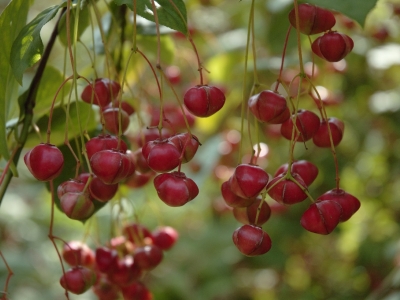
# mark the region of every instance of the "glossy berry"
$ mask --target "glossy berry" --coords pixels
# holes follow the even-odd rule
[[[124,226],[123,231],[124,236],[127,237],[128,240],[134,244],[144,244],[145,239],[150,239],[152,241],[153,237],[150,231],[144,225],[136,223],[131,223]]]
[[[190,128],[195,124],[195,117],[184,109],[184,113],[179,106],[167,103],[163,107],[163,120],[162,124],[164,128],[170,128],[173,132],[177,132],[187,130],[186,126],[185,117],[187,121]],[[159,122],[160,114],[160,110],[156,107],[152,107],[151,112],[151,117],[150,126],[158,126]]]
[[[57,177],[61,173],[64,163],[64,159],[63,155],[59,149],[55,145],[41,143],[26,153],[24,157],[24,161],[27,167],[32,174],[37,180],[42,181],[49,181]]]
[[[259,226],[263,225],[269,219],[271,214],[271,210],[268,204],[261,198],[257,198],[250,206],[246,207],[237,207],[233,209],[233,214],[236,220],[244,224],[249,224]],[[259,210],[258,217],[257,217],[257,213]],[[257,219],[257,223],[256,220]]]
[[[113,134],[118,135],[120,126],[119,125],[119,118],[121,118],[121,132],[122,134],[126,131],[128,127],[130,122],[129,115],[123,110],[119,110],[119,108],[107,108],[107,109],[103,111],[104,123],[106,130]]]
[[[106,184],[96,176],[94,174],[93,177],[90,182],[89,186],[89,190],[90,196],[94,199],[101,202],[106,202],[112,199],[115,195],[118,189],[119,185],[118,183],[114,184]],[[78,175],[78,179],[82,181],[85,185],[86,184],[91,174],[87,173],[82,173]]]
[[[328,125],[329,123],[329,127],[331,132],[333,145],[336,146],[340,143],[343,137],[344,131],[344,123],[340,120],[336,118],[330,117],[332,118],[328,118],[328,123],[323,119],[318,130],[313,137],[313,142],[316,146],[320,147],[329,148],[331,147],[331,142],[329,134]]]
[[[118,257],[112,261],[112,265],[107,273],[109,281],[121,287],[128,286],[140,278],[142,274],[142,269],[138,265],[135,259],[130,255],[126,255],[122,257]]]
[[[318,38],[312,43],[312,51],[318,56],[330,62],[336,62],[341,60],[346,57],[348,53],[350,53],[354,46],[353,40],[347,35],[336,32],[329,32]]]
[[[303,3],[298,5],[299,20],[299,31],[304,34],[309,35],[320,33],[331,29],[335,25],[336,21],[335,17],[331,11],[327,10],[311,4]],[[293,27],[297,28],[295,10],[293,7],[289,14],[289,21]]]
[[[105,107],[112,101],[117,98],[121,88],[119,83],[106,78],[99,78],[94,81],[96,82],[90,84],[85,87],[81,95],[82,100],[87,103],[92,103],[101,107]]]
[[[222,108],[225,102],[225,96],[223,92],[218,88],[214,86],[198,85],[187,90],[184,96],[184,103],[188,110],[194,115],[198,117],[208,117],[214,114]]]
[[[321,201],[330,200],[338,203],[342,208],[342,213],[340,219],[341,222],[347,221],[355,212],[357,212],[361,205],[360,201],[357,198],[341,189],[333,189],[323,194],[323,195],[317,198],[317,201]]]
[[[190,161],[194,156],[200,144],[196,136],[192,135],[188,133],[183,133],[172,136],[168,139],[174,144],[181,154],[182,156],[182,163],[186,163]]]
[[[115,136],[107,134],[102,134],[98,136],[91,138],[85,145],[87,153],[89,160],[96,153],[102,150],[116,150],[118,149],[124,153],[126,152],[128,147],[127,146],[125,142],[121,139],[118,147],[118,138]]]
[[[329,200],[325,200],[321,201],[318,201],[310,205],[310,206],[303,214],[300,222],[303,227],[307,230],[311,232],[326,235],[333,231],[339,222],[342,212],[342,207],[337,202]]]
[[[103,111],[109,108],[115,108],[119,109],[121,106],[121,109],[127,113],[128,115],[129,116],[135,113],[135,109],[130,103],[126,101],[121,101],[117,100],[110,103],[110,104],[105,107],[103,107]]]
[[[246,225],[248,224],[242,226],[235,230],[232,237],[235,245],[239,250],[242,254],[249,256],[255,256],[264,254],[270,250],[272,244],[269,235],[265,232],[259,227],[252,225]]]
[[[142,149],[142,153],[149,167],[156,172],[165,173],[163,172],[168,172],[174,169],[178,166],[180,162],[180,158],[181,154],[177,146],[168,139],[156,139],[145,144],[145,145]]]
[[[95,153],[90,160],[90,164],[92,168],[93,173],[101,180],[106,184],[115,184],[120,182],[131,176],[135,171],[135,166],[131,158],[126,154],[119,151],[113,150],[102,150],[102,151]]]
[[[176,242],[179,236],[178,232],[172,227],[168,226],[161,226],[163,227],[159,227],[152,232],[153,239],[153,243],[162,250],[169,250]]]
[[[74,294],[81,294],[87,291],[91,287],[93,286],[96,280],[96,275],[94,271],[88,268],[80,266],[78,266],[66,271],[60,279],[60,283],[63,288]]]
[[[120,298],[120,287],[110,282],[106,275],[98,274],[98,278],[96,282],[92,288],[93,293],[98,297],[98,300],[119,300]]]
[[[170,206],[175,207],[181,206],[194,199],[198,194],[199,190],[195,182],[191,179],[186,177],[185,173],[179,172],[174,172],[170,173],[166,173],[158,175],[154,179],[154,185],[160,199],[166,204]]]
[[[92,216],[94,212],[95,208],[93,203],[88,192],[68,192],[63,195],[60,199],[60,203],[61,209],[69,218],[76,220],[85,220]]]
[[[71,193],[79,193],[84,191],[85,186],[85,182],[84,182],[78,178],[79,179],[72,179],[64,182],[60,184],[57,188],[57,193],[59,200],[65,194],[70,192]]]
[[[230,187],[233,193],[243,198],[255,198],[262,190],[267,184],[269,179],[269,175],[262,168],[258,166],[247,164],[242,164],[237,166],[234,173],[230,179]]]
[[[64,244],[62,252],[62,256],[65,262],[66,262],[71,266],[77,266],[79,265],[88,267],[92,267],[95,261],[95,255],[93,250],[89,248],[86,244],[79,241],[71,241],[66,244]]]
[[[243,198],[235,194],[231,189],[231,185],[229,180],[228,180],[221,185],[221,192],[222,196],[225,201],[226,204],[231,207],[246,207],[252,204],[255,200],[255,198]]]
[[[163,257],[163,252],[160,248],[155,245],[145,245],[147,246],[140,247],[135,249],[134,254],[134,259],[140,269],[145,270],[150,270],[154,268],[162,261]]]
[[[304,183],[308,186],[315,180],[318,175],[319,172],[317,166],[310,162],[305,160],[301,160],[297,161],[294,161],[291,166],[291,173],[296,173],[303,179]],[[286,174],[288,170],[288,163],[285,164],[279,167],[274,176],[275,177],[282,174]]]
[[[297,142],[302,142],[307,141],[311,139],[318,129],[320,125],[320,118],[316,114],[311,111],[302,109],[297,112],[297,117],[294,113],[289,119],[282,123],[281,132],[282,136],[289,140],[292,140],[292,135]],[[298,129],[293,129],[294,125],[294,119],[296,119],[296,128]],[[295,131],[293,136],[293,130]]]
[[[286,114],[290,111],[288,111],[286,100],[283,96],[270,90],[265,90],[260,93],[252,96],[248,101],[248,106],[253,115],[261,122],[268,122],[276,124],[278,123],[277,120],[284,121],[286,120],[281,120],[290,116]],[[284,118],[281,117],[284,116]]]
[[[137,281],[128,286],[121,289],[124,300],[152,300],[153,298],[152,294],[144,284],[138,281]]]
[[[100,247],[96,249],[95,254],[95,260],[97,268],[100,272],[105,273],[109,273],[112,269],[115,263],[118,259],[118,253],[116,250],[108,248],[109,247]]]
[[[135,173],[129,177],[128,177],[124,183],[126,185],[131,188],[139,188],[144,186],[150,182],[154,177],[156,173],[152,171],[150,172],[144,173],[144,174],[137,171],[135,171]]]
[[[307,194],[304,191],[307,187],[302,178],[296,173],[291,173],[292,177],[302,186],[300,188],[295,182],[290,179],[286,179],[284,174],[279,175],[275,177],[268,183],[267,188],[269,196],[276,201],[282,204],[293,204],[301,202],[307,198]]]

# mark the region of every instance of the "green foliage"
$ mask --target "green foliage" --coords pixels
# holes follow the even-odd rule
[[[70,15],[70,26],[71,42],[75,41],[75,27],[76,19],[78,16],[77,37],[77,41],[90,24],[90,15],[89,10],[87,4],[81,8],[79,8],[76,6],[71,10]],[[64,13],[60,20],[59,25],[59,31],[58,36],[61,42],[64,46],[68,46],[67,37],[67,24],[66,19],[67,15]],[[77,10],[79,10],[79,14],[77,14]]]
[[[187,33],[187,16],[185,3],[181,0],[159,0],[155,2],[157,9],[157,15],[159,24],[166,26],[170,28],[178,31],[186,35]],[[149,0],[141,0],[136,2],[136,13],[144,18],[154,22],[155,20],[153,11],[152,6],[152,2]],[[117,5],[121,5],[125,4],[132,10],[134,10],[133,3],[135,2],[131,0],[113,0]]]

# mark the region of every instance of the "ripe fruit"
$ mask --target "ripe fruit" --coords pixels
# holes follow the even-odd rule
[[[93,203],[88,192],[86,191],[84,192],[68,192],[63,195],[60,199],[60,205],[63,212],[70,218],[76,220],[85,220],[92,216],[95,208]]]
[[[341,142],[344,132],[344,123],[340,120],[336,118],[330,117],[332,118],[328,118],[328,123],[324,120],[322,120],[320,126],[318,130],[314,135],[313,138],[313,142],[316,146],[328,148],[331,147],[331,143],[329,135],[328,127],[327,123],[329,126],[332,136],[333,145],[336,146]]]
[[[81,294],[88,290],[91,286],[92,287],[96,280],[96,273],[92,270],[88,268],[80,266],[78,266],[66,271],[60,279],[60,283],[62,287],[72,293],[77,294]]]
[[[121,109],[127,113],[128,115],[129,116],[135,113],[135,109],[130,103],[126,101],[121,101],[117,100],[110,103],[110,104],[105,107],[101,108],[103,109],[103,111],[109,108],[119,108],[121,105]]]
[[[318,201],[310,205],[310,206],[303,214],[300,222],[303,227],[307,230],[314,233],[322,234],[326,235],[333,231],[339,222],[342,212],[342,207],[337,202],[329,200],[324,200],[322,201]]]
[[[234,231],[232,239],[234,243],[241,253],[248,256],[254,256],[261,255],[269,251],[271,247],[271,240],[268,234],[259,227],[252,225],[247,225],[247,224],[240,227]]]
[[[312,51],[318,56],[330,62],[335,62],[339,61],[345,57],[349,53],[350,53],[354,46],[353,40],[347,35],[336,32],[329,32],[318,38],[312,43]]]
[[[119,133],[119,118],[121,118],[121,133],[124,133],[127,129],[129,125],[130,121],[129,116],[124,110],[119,110],[119,108],[108,108],[103,111],[104,123],[105,127],[110,133],[118,135]]]
[[[170,173],[166,173],[158,175],[154,179],[154,185],[158,194],[159,198],[166,204],[170,206],[175,207],[181,206],[185,204],[195,198],[198,194],[199,190],[195,182],[191,179],[186,177],[186,175],[182,172],[174,172]]]
[[[96,249],[95,253],[95,257],[96,265],[98,270],[103,273],[107,273],[111,271],[112,268],[114,263],[118,258],[118,254],[116,250],[105,247],[100,247]]]
[[[140,269],[146,270],[150,270],[154,268],[162,261],[163,257],[163,252],[160,248],[155,245],[145,245],[147,246],[140,247],[135,249],[134,254],[134,260]]]
[[[120,299],[119,292],[120,292],[120,288],[116,285],[110,282],[106,275],[98,274],[98,278],[96,282],[92,288],[93,292],[98,298],[98,300],[116,300]]]
[[[261,198],[257,198],[250,206],[246,207],[237,207],[233,209],[233,212],[235,219],[243,224],[249,224],[259,226],[263,225],[269,219],[271,214],[271,210],[268,204]],[[259,210],[258,219],[257,217],[257,213]],[[257,223],[256,221],[257,218]]]
[[[231,207],[246,207],[250,205],[254,202],[255,198],[243,198],[236,195],[231,189],[230,181],[225,181],[221,186],[221,192],[226,204]]]
[[[218,88],[214,86],[198,85],[187,90],[184,96],[184,101],[185,105],[190,112],[194,115],[198,117],[208,117],[214,114],[222,108],[225,102],[225,96],[223,92]]]
[[[63,246],[62,256],[65,262],[66,262],[71,266],[77,266],[79,265],[88,267],[92,267],[95,261],[95,255],[92,249],[89,248],[86,244],[79,241],[71,241]]]
[[[195,122],[195,117],[184,109],[183,113],[180,107],[172,104],[166,103],[163,107],[163,116],[164,118],[162,124],[164,128],[170,128],[173,132],[177,132],[182,131],[187,129],[184,116],[185,116],[188,123],[189,127],[193,126]],[[156,107],[151,107],[151,117],[150,126],[158,126],[159,123],[160,113],[159,109]]]
[[[94,174],[101,180],[106,184],[115,184],[120,182],[132,175],[135,171],[135,167],[132,161],[128,155],[119,151],[115,150],[103,150],[94,154],[90,160],[91,167]]]
[[[106,202],[112,199],[115,195],[118,189],[119,185],[118,183],[112,184],[106,184],[96,176],[94,176],[91,181],[89,185],[89,190],[91,197],[101,202]]]
[[[121,257],[118,257],[111,262],[111,266],[107,273],[109,281],[121,287],[131,285],[135,281],[139,279],[142,274],[142,270],[138,265],[135,259],[130,255],[126,255]]]
[[[331,11],[321,8],[317,6],[305,3],[305,4],[298,4],[299,24],[299,31],[304,34],[309,35],[320,33],[329,30],[334,26],[336,22],[335,17]],[[293,27],[297,28],[295,10],[293,7],[289,14],[289,21]]]
[[[270,122],[274,124],[280,123],[277,121],[285,121],[286,116],[289,117],[287,109],[287,105],[285,97],[281,95],[270,90],[265,90],[260,93],[252,96],[248,101],[248,106],[253,115],[261,122]]]
[[[155,230],[152,232],[153,240],[154,245],[158,246],[161,249],[165,251],[165,250],[169,250],[175,244],[177,240],[179,235],[177,231],[173,228],[169,226],[162,226],[164,227],[159,227]]]
[[[269,176],[261,167],[253,165],[247,164],[242,164],[237,166],[234,173],[230,179],[230,187],[233,193],[243,198],[255,198],[262,190],[267,184],[269,179]]]
[[[341,222],[347,221],[360,207],[361,206],[360,202],[357,198],[341,189],[333,189],[323,194],[323,195],[317,198],[317,201],[322,201],[331,200],[338,203],[342,208],[342,213],[340,219]]]
[[[308,186],[315,180],[318,174],[318,169],[315,165],[308,161],[304,160],[300,160],[298,161],[294,161],[292,164],[291,169],[291,173],[296,173],[303,179],[304,183]],[[286,173],[288,169],[288,163],[285,164],[279,167],[274,176],[275,177],[281,174],[286,174]]]
[[[290,179],[283,178],[287,175],[281,174],[275,177],[268,183],[267,188],[269,196],[276,201],[283,204],[293,204],[298,203],[306,199],[308,195],[304,191],[307,187],[302,178],[296,173],[291,173],[292,177],[303,187],[301,188],[293,181]]]
[[[312,138],[315,133],[318,129],[320,125],[320,118],[314,113],[311,111],[302,109],[297,111],[297,118],[294,113],[289,119],[282,123],[281,132],[282,136],[291,141],[292,137],[293,129],[294,125],[293,121],[296,117],[296,126],[297,130],[295,129],[294,137],[297,142],[302,142],[307,141]]]
[[[127,237],[128,240],[134,244],[143,244],[146,238],[152,240],[153,238],[151,232],[144,226],[140,224],[136,223],[131,223],[129,224],[128,224],[124,227],[123,232],[124,236]]]
[[[122,139],[120,140],[119,149],[118,148],[118,137],[107,134],[102,134],[98,136],[90,139],[85,145],[87,153],[89,160],[96,153],[102,150],[108,150],[117,149],[123,152],[124,153],[126,152],[128,148],[126,144]]]
[[[174,143],[173,143],[168,139],[156,139],[145,144],[142,149],[142,153],[149,167],[156,172],[168,172],[174,169],[179,165],[180,161],[180,157],[181,153]]]
[[[144,284],[140,282],[135,282],[130,285],[122,288],[122,292],[124,299],[125,300],[152,300],[153,298],[152,294]]]
[[[87,103],[92,103],[101,107],[105,107],[112,101],[116,99],[121,89],[120,85],[116,82],[106,78],[97,78],[94,83],[94,89],[92,84],[88,84],[84,89],[81,95],[82,100]]]
[[[24,161],[27,167],[32,174],[37,180],[42,181],[49,181],[57,177],[61,173],[64,163],[64,159],[63,155],[59,149],[55,145],[41,143],[26,153],[24,157]]]
[[[182,155],[182,163],[186,163],[190,161],[194,156],[197,151],[199,144],[197,137],[188,133],[182,133],[173,136],[168,139],[176,146],[176,147]]]

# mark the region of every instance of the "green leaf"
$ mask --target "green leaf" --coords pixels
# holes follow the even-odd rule
[[[48,8],[35,17],[32,21],[23,27],[13,44],[10,57],[11,66],[15,77],[20,84],[22,84],[22,79],[24,71],[40,60],[43,50],[43,43],[41,39],[40,32],[43,26],[51,20],[55,16],[62,5],[57,5]]]
[[[1,42],[2,44],[0,48],[0,81],[0,155],[6,159],[9,159],[9,153],[7,145],[7,141],[5,124],[8,120],[8,114],[11,102],[17,99],[18,91],[18,85],[11,71],[9,63],[9,59],[13,42],[24,25],[29,9],[33,2],[33,0],[14,0],[9,3],[0,16],[0,32],[2,33]]]
[[[78,29],[78,35],[77,39],[81,38],[80,37],[89,25],[90,24],[89,11],[88,6],[84,6],[79,12]],[[64,46],[68,46],[67,37],[66,14],[64,14],[61,18],[59,24],[58,29],[59,27],[59,38],[61,42]],[[78,9],[76,5],[71,11],[70,16],[70,23],[71,41],[74,41],[74,32],[75,20],[76,10]]]
[[[186,35],[188,31],[187,26],[187,16],[185,3],[181,0],[156,0],[155,3],[157,7],[157,13],[159,24],[181,32]],[[136,0],[136,10],[137,14],[148,20],[155,22],[152,6],[151,0]],[[113,0],[117,5],[121,5],[125,4],[133,11],[133,0]],[[178,8],[179,12],[175,9]],[[171,4],[173,1],[174,5]]]
[[[336,1],[330,0],[307,0],[305,2],[317,5],[321,7],[333,10],[340,12],[354,20],[357,21],[360,25],[364,26],[365,20],[368,14],[375,6],[378,0],[362,0],[364,1],[356,0],[334,0]]]

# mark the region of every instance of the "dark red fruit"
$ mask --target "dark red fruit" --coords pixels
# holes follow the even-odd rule
[[[268,204],[261,198],[257,198],[250,206],[241,208],[237,207],[233,209],[233,212],[235,219],[243,224],[249,224],[259,226],[263,225],[269,219],[271,214],[271,210]],[[257,217],[257,213],[259,210],[258,217]],[[257,223],[256,220],[257,219]]]
[[[83,191],[85,187],[85,182],[79,179],[72,179],[64,182],[59,185],[57,189],[57,194],[59,199],[61,199],[62,196],[67,193],[78,193],[83,192]]]
[[[271,246],[271,240],[268,234],[259,227],[252,225],[247,225],[247,224],[240,227],[234,231],[233,236],[233,242],[242,254],[249,256],[255,256],[264,254],[270,250]]]
[[[27,167],[32,174],[37,180],[44,181],[49,181],[57,177],[61,173],[64,163],[64,159],[63,155],[59,149],[55,145],[41,143],[26,153],[24,157],[24,161]]]
[[[170,130],[166,128],[162,128],[161,132],[161,136],[160,138],[160,133],[158,129],[156,128],[146,128],[134,137],[131,137],[132,142],[135,142],[138,146],[139,148],[144,146],[147,143],[154,140],[159,139],[163,140],[168,138],[173,135],[171,131],[172,130]]]
[[[78,266],[66,271],[60,279],[60,283],[63,288],[74,294],[81,294],[87,291],[89,288],[93,286],[96,281],[96,273],[92,270],[88,268],[80,266]]]
[[[331,29],[335,25],[336,21],[335,17],[331,11],[327,10],[311,4],[303,3],[298,5],[299,22],[299,31],[304,34],[309,35],[320,33]],[[297,28],[295,10],[293,7],[289,14],[289,20],[291,24],[294,28]]]
[[[171,84],[176,85],[180,83],[181,81],[181,72],[179,67],[177,66],[170,66],[165,69],[165,74],[170,82]]]
[[[347,221],[355,212],[357,212],[361,205],[360,201],[357,198],[341,189],[332,189],[324,194],[317,198],[317,201],[322,201],[331,200],[338,203],[342,208],[342,213],[340,219],[341,222]]]
[[[194,156],[197,151],[199,144],[197,137],[188,133],[182,133],[173,136],[168,139],[176,146],[176,147],[182,155],[182,163],[186,163],[190,161]]]
[[[285,98],[281,95],[270,90],[265,90],[260,93],[252,96],[248,101],[248,106],[253,115],[261,122],[270,122],[276,125],[280,121],[285,121],[286,116],[289,117],[287,114],[287,103]]]
[[[320,118],[314,113],[311,111],[302,109],[297,111],[297,118],[294,113],[289,119],[282,123],[281,132],[282,136],[289,140],[292,140],[292,134],[297,142],[302,142],[307,141],[312,138],[318,129],[320,125]],[[296,125],[297,129],[293,135],[294,120],[296,117]]]
[[[95,255],[93,250],[89,248],[86,244],[79,241],[71,241],[63,246],[62,256],[65,262],[66,262],[71,266],[76,266],[80,265],[88,267],[92,267],[95,261]]]
[[[262,190],[267,184],[269,179],[269,175],[262,168],[258,166],[247,164],[242,164],[237,166],[234,173],[231,177],[229,181],[232,192],[240,197],[245,198],[255,198]]]
[[[322,234],[326,235],[333,231],[339,222],[342,212],[342,207],[337,202],[329,200],[322,200],[324,201],[319,201],[312,204],[310,206],[303,214],[300,222],[303,227],[307,230],[314,233]]]
[[[328,118],[328,123],[323,119],[318,130],[313,137],[313,142],[316,146],[321,147],[327,148],[331,147],[331,141],[329,135],[328,124],[331,132],[333,145],[336,146],[340,143],[343,137],[344,131],[344,123],[340,120],[336,118],[330,117],[332,118]]]
[[[162,123],[163,127],[170,128],[173,132],[177,132],[187,130],[185,119],[185,116],[188,123],[189,127],[193,126],[195,122],[195,117],[184,109],[184,114],[180,107],[172,104],[167,103],[163,107],[163,118],[164,118]],[[152,107],[151,112],[151,119],[150,126],[159,126],[160,110],[156,107]]]
[[[154,268],[162,261],[163,257],[163,252],[160,248],[155,245],[145,245],[147,246],[140,247],[135,249],[134,254],[134,258],[135,262],[139,267],[141,269],[146,270],[150,270]]]
[[[218,88],[214,86],[198,85],[187,90],[184,96],[184,102],[188,110],[194,115],[198,117],[208,117],[214,114],[222,108],[225,102],[225,96],[223,92]]]
[[[117,192],[119,185],[118,183],[112,184],[106,184],[96,176],[94,176],[91,181],[89,185],[89,192],[92,198],[93,198],[101,202],[106,202],[110,200],[114,197]]]
[[[345,57],[350,53],[354,46],[353,40],[347,35],[336,32],[329,32],[318,38],[312,43],[312,51],[318,56],[330,62],[336,62],[341,60]]]
[[[174,143],[173,143],[168,139],[158,139],[148,142],[142,149],[142,153],[149,167],[156,172],[165,173],[163,172],[168,172],[174,169],[179,165],[180,161],[180,157],[181,153]]]
[[[318,169],[315,165],[308,161],[304,160],[300,160],[298,161],[294,161],[292,164],[291,169],[291,173],[297,173],[303,179],[304,183],[308,186],[315,180],[318,175]],[[274,176],[275,177],[281,174],[286,174],[286,173],[288,169],[288,163],[285,164],[279,167]]]
[[[126,131],[128,127],[130,122],[129,115],[123,110],[119,110],[119,108],[108,108],[103,111],[104,122],[106,130],[113,134],[114,134],[118,135],[120,126],[119,125],[119,118],[121,118],[121,132],[122,134]]]
[[[95,153],[90,160],[90,164],[92,168],[93,173],[102,181],[106,184],[115,184],[120,182],[131,176],[135,171],[135,167],[133,162],[130,157],[126,154],[116,150],[102,150],[102,151]]]
[[[60,205],[63,212],[70,218],[76,220],[85,220],[92,216],[94,212],[95,208],[91,198],[89,194],[86,190],[85,192],[68,192],[62,195],[60,199]]]
[[[268,183],[267,188],[269,196],[276,201],[283,204],[293,204],[301,202],[307,198],[307,194],[304,191],[307,187],[302,178],[296,173],[291,173],[292,177],[303,187],[301,189],[295,182],[290,179],[286,179],[284,174],[279,175],[275,177]]]
[[[154,177],[156,173],[154,171],[148,172],[144,174],[137,171],[135,171],[135,173],[129,177],[127,179],[124,183],[126,185],[131,188],[139,188],[144,186]]]
[[[146,238],[152,240],[153,240],[153,238],[151,232],[143,225],[136,223],[129,223],[131,224],[128,224],[124,227],[123,232],[124,236],[127,237],[128,240],[134,244],[139,245],[143,245]]]
[[[95,257],[96,265],[99,271],[103,273],[108,273],[112,270],[113,266],[118,259],[118,253],[116,250],[105,247],[100,247],[96,249],[95,253]]]
[[[182,172],[173,172],[171,173],[166,173],[158,175],[154,179],[154,185],[158,194],[159,198],[166,204],[170,206],[175,207],[181,206],[194,199],[198,194],[199,190],[195,182],[191,179],[186,177],[186,175]]]
[[[169,226],[162,226],[164,227],[159,227],[152,232],[153,239],[154,245],[158,246],[161,250],[169,250],[176,242],[179,236],[178,232],[173,228]]]
[[[140,282],[135,282],[130,285],[122,288],[122,292],[124,299],[125,300],[152,300],[153,298],[152,294],[144,284]]]
[[[101,275],[103,276],[100,275],[97,281],[93,287],[92,288],[92,289],[94,293],[98,298],[98,300],[119,300],[120,298],[120,288],[116,285],[110,282],[107,276]]]
[[[135,113],[135,109],[130,103],[126,101],[121,101],[118,100],[114,101],[105,107],[104,106],[103,111],[109,108],[115,108],[119,109],[121,106],[121,109],[127,113],[128,115],[129,116]]]
[[[247,207],[252,204],[255,200],[255,198],[243,198],[236,195],[231,189],[230,185],[230,181],[225,181],[221,186],[221,190],[222,196],[225,201],[226,204],[231,207]]]
[[[107,271],[108,278],[111,282],[121,287],[128,286],[140,278],[142,274],[142,269],[138,265],[137,261],[130,255],[126,255],[122,257],[119,257],[115,260],[112,261],[112,265],[108,272]]]
[[[89,160],[90,160],[93,155],[98,152],[104,150],[110,150],[117,149],[123,152],[124,153],[126,152],[128,147],[127,147],[126,143],[122,140],[120,140],[119,149],[118,148],[118,137],[107,134],[104,134],[106,135],[100,135],[89,140],[85,145],[87,153]]]
[[[117,98],[121,88],[119,83],[106,78],[97,78],[94,83],[94,90],[93,88],[93,84],[90,84],[85,87],[81,95],[83,101],[88,103],[92,103],[101,107],[107,106],[110,102]]]

